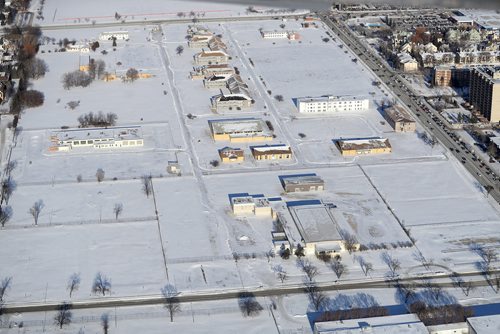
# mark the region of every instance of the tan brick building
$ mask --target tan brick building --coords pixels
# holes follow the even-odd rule
[[[500,67],[482,67],[473,69],[471,73],[470,86],[470,103],[486,117],[491,122],[500,122]]]

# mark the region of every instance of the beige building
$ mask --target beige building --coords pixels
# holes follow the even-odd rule
[[[247,108],[251,106],[253,102],[249,96],[245,94],[219,94],[211,98],[212,111],[217,112],[221,110],[227,109],[232,110],[230,109]]]
[[[254,196],[247,194],[241,194],[237,196],[231,197],[231,205],[233,214],[237,216],[249,216],[270,217],[274,217],[274,213],[272,209],[268,200],[264,197],[254,195]]]
[[[229,55],[224,52],[225,51],[218,50],[216,51],[203,51],[195,55],[194,56],[194,61],[196,65],[210,65],[227,64],[229,60]]]
[[[228,79],[232,76],[231,75],[225,74],[213,74],[211,75],[206,77],[203,81],[204,87],[207,88],[211,89],[218,88],[216,89],[224,88],[226,87]]]
[[[279,177],[285,192],[289,193],[298,192],[303,192],[320,191],[324,190],[325,183],[323,179],[315,174],[304,174],[300,175],[285,175]]]
[[[238,148],[225,147],[223,148],[218,150],[220,159],[221,159],[221,162],[225,163],[240,162],[244,161],[244,152],[242,149]]]
[[[328,95],[330,96],[312,97],[297,98],[297,105],[299,113],[330,113],[344,111],[363,111],[369,109],[369,100],[366,98],[360,98],[352,96],[336,96]]]
[[[204,48],[208,47],[208,45],[209,41],[213,38],[213,34],[211,33],[196,33],[189,38],[188,42],[188,46],[191,48]]]
[[[272,132],[263,120],[252,118],[241,118],[239,119],[211,120],[208,121],[212,136],[215,141],[246,142],[270,141],[273,139]]]
[[[221,64],[223,65],[211,65],[196,67],[193,70],[190,74],[191,79],[205,79],[210,76],[213,75],[231,75],[235,73],[234,69],[226,64]]]
[[[387,108],[384,110],[387,120],[396,132],[416,132],[416,122],[408,112],[402,107],[398,105],[394,105],[394,106]]]
[[[474,68],[471,73],[469,94],[470,98],[470,104],[480,111],[483,116],[487,118],[491,122],[500,122],[500,67],[481,67],[479,68]]]
[[[338,140],[336,143],[340,151],[343,156],[367,155],[378,154],[391,153],[392,149],[388,139],[386,138],[369,138],[365,139],[352,139]]]
[[[292,159],[292,151],[290,145],[280,144],[275,145],[271,145],[253,146],[250,147],[253,157],[257,160],[275,160]]]
[[[398,56],[398,61],[399,69],[404,72],[416,72],[418,69],[418,63],[410,54],[406,53],[399,53]]]

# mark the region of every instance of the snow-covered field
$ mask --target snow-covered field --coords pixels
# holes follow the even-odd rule
[[[66,284],[71,273],[81,272],[82,284],[72,300],[100,298],[89,293],[93,277],[99,270],[112,279],[112,297],[155,295],[169,281],[181,292],[219,291],[236,288],[277,287],[281,285],[272,268],[282,264],[290,277],[284,284],[302,284],[305,277],[294,259],[265,258],[271,247],[272,218],[236,218],[231,212],[228,193],[244,193],[282,196],[283,200],[317,199],[337,205],[332,211],[339,226],[354,233],[363,246],[376,245],[386,248],[341,255],[349,269],[339,282],[361,281],[366,278],[359,264],[363,261],[373,263],[372,279],[386,277],[385,251],[401,261],[401,272],[425,271],[420,262],[422,256],[448,268],[474,269],[478,256],[470,247],[474,242],[498,248],[500,233],[495,227],[500,220],[498,208],[455,159],[446,154],[446,148],[426,145],[415,133],[395,134],[376,107],[386,95],[371,84],[374,77],[362,64],[351,61],[355,57],[335,41],[323,42],[325,27],[302,29],[299,21],[264,21],[208,24],[227,43],[231,66],[238,67],[256,102],[250,109],[219,114],[209,111],[209,97],[218,92],[205,89],[201,82],[189,79],[193,55],[200,50],[187,48],[185,37],[187,24],[162,25],[163,35],[152,32],[153,26],[122,26],[131,33],[130,41],[119,41],[115,51],[109,42],[102,42],[98,51],[85,54],[54,52],[56,45],[44,44],[39,55],[51,68],[45,77],[33,82],[33,88],[45,92],[45,105],[25,112],[20,120],[20,132],[12,149],[12,159],[18,163],[11,176],[16,187],[9,201],[14,216],[0,232],[0,241],[9,254],[0,257],[0,277],[13,276],[12,287],[6,295],[6,303],[68,299]],[[271,143],[290,144],[295,156],[291,161],[256,162],[248,153],[248,144],[236,145],[246,150],[246,162],[215,167],[209,163],[218,158],[217,149],[230,143],[214,143],[209,132],[207,120],[241,116],[258,117],[272,122],[276,136]],[[78,116],[90,112],[117,113],[119,126],[142,126],[145,147],[95,151],[83,149],[56,153],[47,151],[51,131],[64,126],[76,127]],[[200,311],[196,317],[186,312],[172,325],[159,307],[136,312],[156,314],[147,325],[150,332],[166,330],[212,333],[211,323],[216,322],[221,332],[237,331],[271,333],[277,328],[267,304],[261,315],[253,319],[228,317],[226,313],[238,313],[237,304],[216,306],[210,316]],[[297,114],[293,98],[318,95],[365,95],[370,98],[371,110],[330,116],[304,116]],[[120,74],[132,67],[154,76],[130,83],[95,81],[88,87],[65,90],[60,80],[64,73],[75,70],[90,57],[105,60],[108,72]],[[333,143],[332,138],[387,136],[394,152],[383,156],[343,158]],[[114,15],[116,2],[90,3],[77,12],[63,1],[47,1],[45,20],[69,18]],[[284,195],[278,175],[315,172],[325,180],[324,192]],[[285,311],[282,300],[278,306],[278,322],[292,324],[291,328],[309,330],[307,318],[289,315],[306,313],[307,303],[302,296]],[[79,41],[95,39],[105,27],[47,31],[46,35],[57,40],[67,37]],[[300,41],[261,39],[259,29],[278,30],[281,23],[302,35]],[[310,261],[320,269],[316,281],[326,283],[337,279],[330,266],[312,257]],[[146,324],[122,317],[117,326],[122,333],[136,332]],[[36,226],[28,210],[39,199],[45,203]],[[151,174],[154,193],[146,197],[140,177]],[[119,13],[130,16],[144,6],[130,1]],[[168,175],[166,168],[171,161],[178,161],[182,170],[181,176]],[[189,2],[175,2],[169,12],[190,11]],[[73,323],[72,330],[87,326],[97,332],[98,320],[90,324]],[[162,12],[163,2],[153,1],[147,10]],[[96,182],[96,169],[105,170],[104,182]],[[69,101],[81,102],[74,111],[66,106]],[[115,218],[114,205],[121,204],[124,210]],[[193,309],[211,310],[210,305],[193,305]],[[410,239],[403,224],[417,243],[409,248]],[[182,55],[175,54],[178,45],[186,47]],[[273,99],[276,93],[284,96],[283,103]],[[225,5],[211,3],[206,6],[215,9]]]

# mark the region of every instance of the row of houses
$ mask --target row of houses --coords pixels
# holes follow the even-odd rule
[[[495,65],[500,64],[500,51],[477,51],[473,52],[444,52],[430,53],[424,52],[416,54],[416,58],[422,67],[433,67],[441,65],[472,66],[470,65]]]

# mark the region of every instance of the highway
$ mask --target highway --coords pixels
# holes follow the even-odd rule
[[[441,279],[441,281],[434,281],[430,285],[445,288],[455,287],[456,285],[452,282],[447,273],[442,273],[433,275],[424,275],[416,277],[402,277],[397,279],[389,279],[381,278],[373,279],[369,278],[352,282],[338,282],[336,281],[316,284],[319,290],[324,291],[333,291],[363,289],[375,289],[395,287],[398,282],[405,283],[411,283],[416,286],[423,287],[428,286],[429,280]],[[180,303],[200,302],[218,300],[237,299],[242,292],[251,292],[257,297],[283,296],[284,295],[305,293],[305,284],[296,284],[292,285],[284,285],[277,287],[263,288],[263,287],[232,289],[222,291],[181,293],[176,297]],[[164,301],[163,295],[157,295],[153,295],[126,297],[106,297],[77,301],[72,302],[72,309],[88,309],[118,307],[143,306],[148,305],[162,305]],[[55,311],[62,301],[57,302],[46,302],[19,304],[6,304],[2,311],[7,314],[33,312]],[[472,272],[460,274],[460,278],[471,277],[470,281],[473,287],[489,286],[489,284],[479,272]],[[500,270],[493,270],[491,274],[492,276],[500,272]]]
[[[395,94],[402,105],[406,107],[423,127],[431,137],[436,139],[445,147],[459,160],[474,178],[486,189],[492,187],[489,195],[500,203],[500,194],[498,184],[492,177],[497,177],[493,173],[485,169],[485,164],[451,131],[443,124],[430,108],[425,107],[421,99],[413,94],[411,88],[407,86],[405,82],[401,77],[399,73],[394,70],[383,60],[379,56],[374,54],[368,47],[364,46],[361,42],[345,24],[335,19],[330,19],[329,14],[319,14],[320,18],[379,79],[387,88]]]

